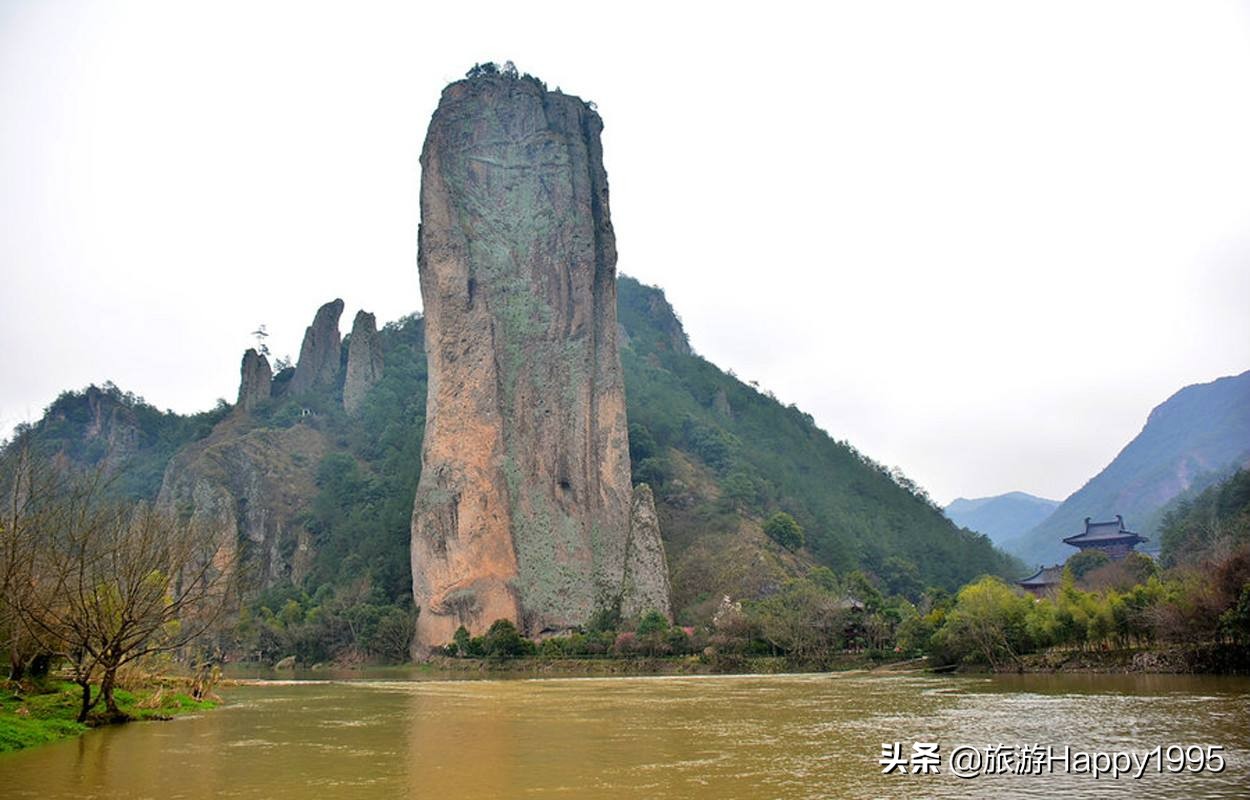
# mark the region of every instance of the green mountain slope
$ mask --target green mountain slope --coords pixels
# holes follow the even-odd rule
[[[674,575],[674,590],[691,606],[729,589],[728,585],[689,586],[687,555],[716,558],[708,542],[722,542],[732,548],[768,514],[779,509],[791,513],[806,530],[807,557],[838,572],[861,568],[877,576],[888,590],[906,592],[924,584],[953,588],[982,573],[1009,573],[1015,565],[993,548],[985,536],[957,529],[919,490],[843,442],[835,441],[798,408],[784,405],[690,352],[679,321],[660,290],[622,276],[619,285],[618,314],[629,340],[622,350],[636,479],[649,481],[658,491],[662,526]],[[651,453],[638,452],[639,439],[655,442]],[[687,474],[692,463],[699,470],[693,489]]]
[[[737,598],[770,594],[785,580],[821,564],[841,573],[857,569],[870,573],[886,591],[914,594],[931,585],[952,589],[983,573],[1012,574],[1020,565],[993,547],[985,536],[956,528],[913,484],[820,430],[810,416],[747,385],[691,352],[679,320],[660,291],[623,276],[619,282],[619,314],[635,482],[649,482],[656,491],[678,617],[703,622],[725,593]],[[275,396],[247,414],[224,407],[190,418],[161,412],[115,390],[65,394],[41,421],[24,433],[86,465],[108,458],[127,478],[131,497],[179,499],[178,490],[233,499],[229,531],[265,554],[262,589],[272,598],[290,595],[292,580],[311,595],[320,589],[349,587],[364,602],[401,605],[410,594],[408,539],[413,496],[419,475],[426,391],[423,321],[416,315],[386,325],[379,333],[386,366],[355,417],[342,411],[341,386],[297,395],[288,390],[289,371],[274,377]],[[764,518],[781,509],[794,515],[806,533],[806,546],[791,553],[763,533]],[[264,496],[264,482],[239,477],[269,474],[279,462],[286,474],[280,500]],[[92,420],[115,417],[125,423],[113,440],[141,444],[117,449]],[[263,453],[263,449],[298,440],[307,445],[299,453]],[[309,429],[306,437],[276,435],[296,426]],[[324,453],[318,463],[308,463],[307,453]]]
[[[1250,465],[1250,371],[1241,374],[1183,388],[1151,412],[1141,432],[1102,471],[1062,503],[1046,520],[1017,540],[1004,542],[1004,546],[1030,563],[1058,563],[1074,552],[1060,540],[1083,530],[1083,518],[1110,519],[1120,513],[1130,528],[1155,539],[1162,508],[1171,500],[1185,493],[1195,493],[1218,482],[1240,466]]]

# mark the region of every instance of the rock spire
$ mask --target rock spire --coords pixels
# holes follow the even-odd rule
[[[341,355],[341,341],[338,323],[345,305],[340,298],[320,306],[312,324],[306,330],[295,372],[290,384],[290,391],[300,393],[316,387],[334,387],[338,377]]]
[[[383,355],[374,315],[361,310],[355,317],[351,335],[349,339],[345,380],[343,391],[343,405],[348,414],[357,414],[368,392],[382,376],[383,366]]]
[[[244,354],[241,365],[241,378],[237,404],[238,408],[245,412],[251,412],[258,404],[271,397],[272,377],[271,368],[266,357],[258,353],[255,349],[249,348]]]
[[[415,642],[417,652],[448,642],[460,624],[480,634],[497,618],[511,619],[528,635],[562,631],[585,623],[597,609],[652,604],[669,614],[668,594],[649,588],[643,597],[634,587],[668,586],[657,527],[637,526],[647,544],[631,541],[631,488],[622,372],[617,347],[615,246],[600,139],[601,117],[577,97],[545,90],[536,80],[485,75],[448,86],[433,117],[422,154],[421,220],[418,261],[425,314],[429,385],[422,471],[412,519],[413,596],[420,607]],[[631,552],[650,553],[631,571]]]

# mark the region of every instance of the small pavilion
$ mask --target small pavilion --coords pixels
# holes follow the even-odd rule
[[[1061,582],[1064,567],[1060,564],[1048,567],[1041,567],[1032,575],[1016,582],[1021,588],[1038,597],[1042,597],[1051,593]]]

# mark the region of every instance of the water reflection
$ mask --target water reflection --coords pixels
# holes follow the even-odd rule
[[[387,680],[257,686],[230,690],[228,707],[193,718],[93,732],[82,738],[0,758],[0,792],[4,797],[355,798],[669,797],[714,796],[729,798],[989,797],[1118,796],[1139,798],[1244,797],[1250,784],[1250,683],[1229,678],[1071,676],[1019,676],[988,678],[844,675],[420,682]],[[958,744],[1047,744],[1088,749],[1147,749],[1172,743],[1223,744],[1228,765],[1222,775],[1148,775],[1139,781],[1095,781],[1088,776],[998,776],[965,782],[950,775],[880,775],[881,742],[940,742],[945,753]]]

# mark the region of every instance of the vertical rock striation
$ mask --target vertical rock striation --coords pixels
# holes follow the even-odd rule
[[[654,583],[651,576],[629,576],[631,490],[622,374],[617,346],[615,248],[601,148],[599,115],[578,98],[547,90],[532,80],[487,75],[448,86],[433,117],[422,154],[421,223],[418,258],[425,315],[429,387],[422,470],[412,517],[413,596],[420,607],[415,644],[417,651],[449,641],[460,624],[479,634],[497,618],[509,618],[530,636],[583,624],[598,607],[638,607],[630,586]],[[668,595],[651,599],[668,614]],[[662,558],[647,569],[665,571]]]
[[[241,379],[237,403],[237,407],[245,412],[251,412],[258,404],[271,397],[272,375],[271,368],[266,357],[258,353],[255,349],[249,348],[244,354],[241,365]]]
[[[647,483],[634,486],[626,554],[625,575],[621,612],[626,618],[637,617],[653,609],[669,614],[671,591],[666,560],[653,493]]]
[[[343,405],[348,414],[355,414],[360,408],[368,392],[382,376],[383,366],[383,355],[374,315],[362,310],[356,315],[348,345],[346,372],[343,393]]]
[[[341,355],[341,340],[338,325],[345,304],[340,298],[319,307],[313,322],[306,330],[295,372],[290,384],[290,390],[298,394],[316,387],[331,388],[336,384],[339,371]]]

